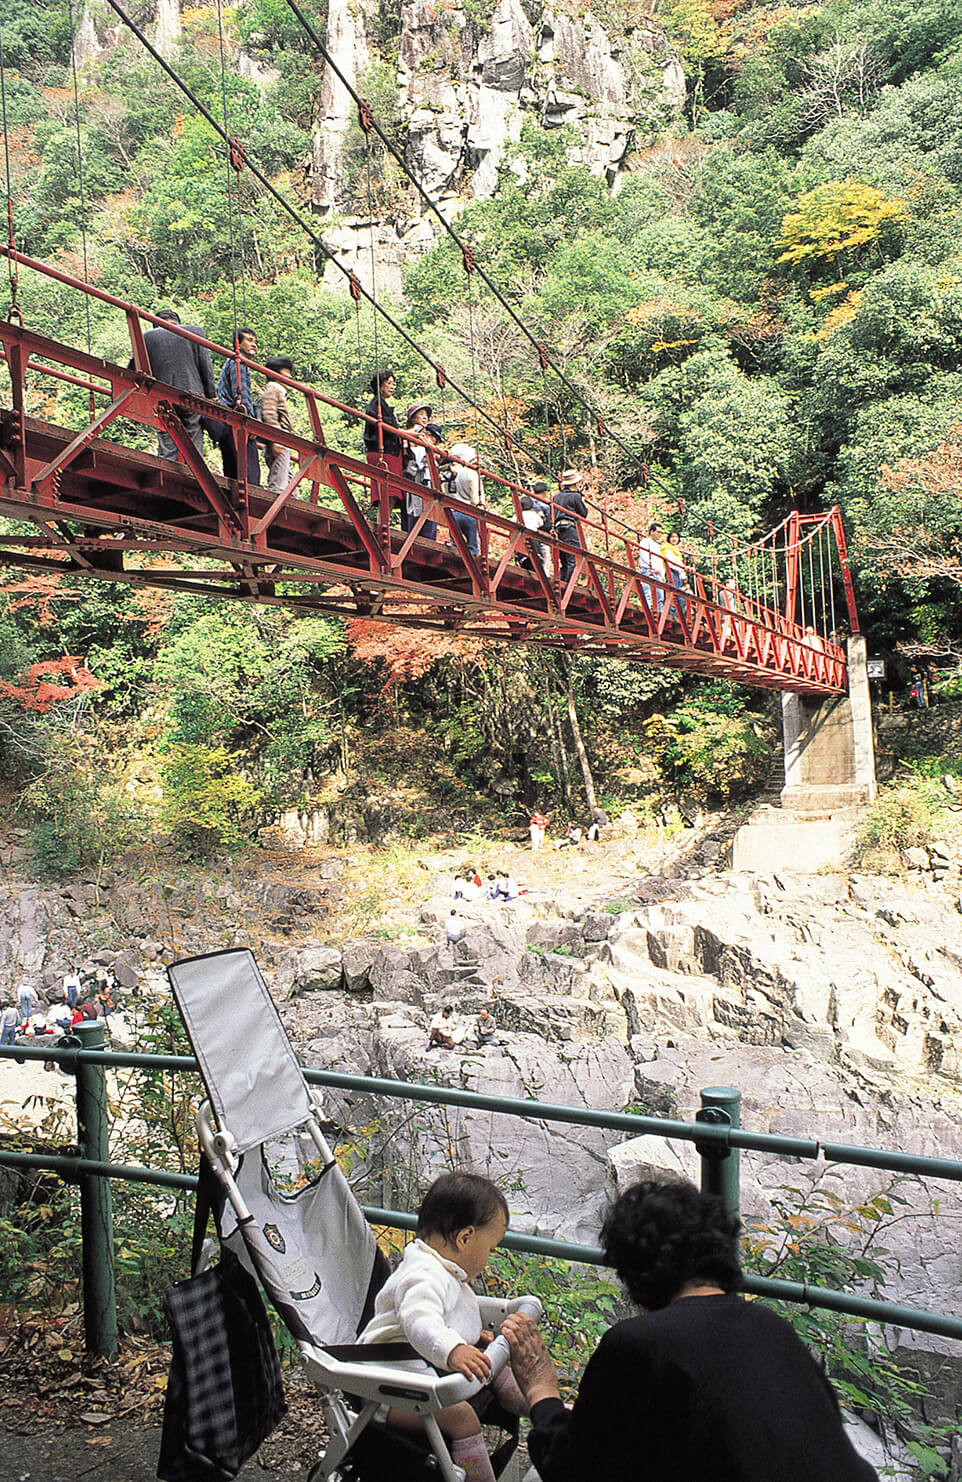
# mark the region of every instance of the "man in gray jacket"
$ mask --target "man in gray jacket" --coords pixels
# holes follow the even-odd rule
[[[163,328],[153,328],[144,336],[152,377],[174,387],[212,400],[216,400],[216,389],[210,353],[206,348]],[[210,419],[202,419],[198,413],[180,412],[180,416],[191,440],[199,452],[203,453],[203,434],[205,426],[215,442],[219,444],[224,431],[224,424]],[[169,433],[162,431],[158,433],[158,455],[176,462],[179,456],[177,446]],[[172,310],[158,310],[156,317],[180,325],[179,316]],[[195,326],[185,325],[191,333],[203,336],[203,330]]]

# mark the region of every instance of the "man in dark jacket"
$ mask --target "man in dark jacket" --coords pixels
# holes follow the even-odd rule
[[[225,405],[237,411],[245,411],[249,418],[256,415],[250,368],[242,362],[238,363],[233,359],[226,359],[221,369],[217,385],[217,398]],[[227,425],[227,436],[220,442],[225,476],[232,478],[237,474],[236,446],[232,427]],[[233,343],[241,355],[252,359],[258,350],[255,332],[251,328],[243,327],[236,330]],[[248,485],[260,484],[260,465],[256,439],[250,436],[247,441],[246,467]]]
[[[151,374],[154,378],[176,388],[213,400],[216,395],[211,356],[206,348],[163,328],[153,328],[144,335]],[[203,451],[203,424],[199,413],[181,412],[180,417],[198,453]],[[158,432],[158,455],[174,462],[179,456],[177,446],[168,432]],[[157,318],[179,325],[181,321],[174,310],[157,311]],[[199,327],[188,325],[183,327],[200,337],[204,333]]]
[[[581,549],[581,541],[578,520],[588,516],[588,509],[583,498],[582,487],[583,482],[581,474],[576,469],[567,469],[560,475],[558,492],[554,495],[554,531],[557,539],[566,546]],[[562,585],[566,584],[575,567],[576,557],[573,551],[562,549],[560,553],[560,574]]]

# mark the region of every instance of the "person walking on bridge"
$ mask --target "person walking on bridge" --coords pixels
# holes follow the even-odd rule
[[[637,567],[640,574],[661,582],[666,580],[666,565],[662,550],[665,537],[663,529],[657,521],[649,525],[648,535],[639,541],[637,556]],[[661,587],[657,587],[648,582],[642,582],[642,590],[646,601],[654,616],[658,617],[664,602],[664,593]]]
[[[211,357],[207,348],[162,327],[156,327],[145,332],[144,339],[151,376],[179,390],[212,400],[216,399],[216,392]],[[198,452],[203,453],[204,422],[198,412],[177,411],[178,416]],[[170,432],[158,431],[158,456],[176,462],[181,454]],[[167,323],[181,325],[180,317],[173,309],[158,309],[155,317]],[[203,337],[203,329],[194,325],[183,325],[190,333]],[[134,368],[132,360],[127,369]]]
[[[217,397],[222,404],[236,411],[242,411],[252,418],[256,416],[250,369],[244,362],[231,358],[224,361],[217,384]],[[221,447],[225,477],[237,478],[237,465],[235,431],[228,423]],[[253,358],[258,349],[256,334],[252,329],[244,327],[237,330],[234,337],[234,346],[241,356]],[[247,442],[246,468],[248,485],[260,485],[260,466],[256,438],[249,436]]]
[[[579,521],[587,517],[589,512],[584,500],[582,475],[575,468],[562,471],[559,480],[559,486],[553,502],[553,517],[554,533],[563,546],[573,547],[575,551],[562,549],[560,553],[560,577],[562,586],[566,585],[575,568],[577,556],[573,552],[582,549]]]
[[[285,385],[281,380],[272,378],[267,383],[261,403],[261,421],[287,432],[293,432]],[[269,464],[267,487],[271,492],[281,492],[286,489],[290,478],[291,449],[277,443],[266,443],[265,447]],[[265,361],[268,371],[293,376],[293,364],[289,357],[275,357]]]
[[[399,478],[403,475],[403,447],[396,411],[391,403],[397,389],[397,378],[392,369],[383,369],[376,372],[368,384],[373,397],[364,410],[366,419],[363,430],[363,446],[367,463]],[[373,510],[378,508],[383,479],[371,478],[371,502]],[[398,503],[401,499],[401,494],[387,483],[388,497]]]

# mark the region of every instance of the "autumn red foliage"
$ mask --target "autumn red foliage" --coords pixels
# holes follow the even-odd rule
[[[80,693],[103,688],[103,683],[90,672],[80,657],[66,656],[59,659],[43,661],[30,666],[23,675],[19,685],[0,680],[0,694],[16,701],[26,710],[42,713],[48,712],[55,703],[73,698]]]
[[[483,663],[483,645],[481,641],[459,638],[456,634],[391,625],[366,619],[353,619],[347,623],[346,633],[348,642],[356,658],[370,667],[383,663],[382,695],[388,696],[397,685],[420,678],[439,660],[453,658],[478,664]]]

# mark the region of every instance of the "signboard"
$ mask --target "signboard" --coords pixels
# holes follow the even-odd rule
[[[886,676],[886,661],[881,658],[870,658],[867,659],[867,676],[869,680],[884,680]]]

